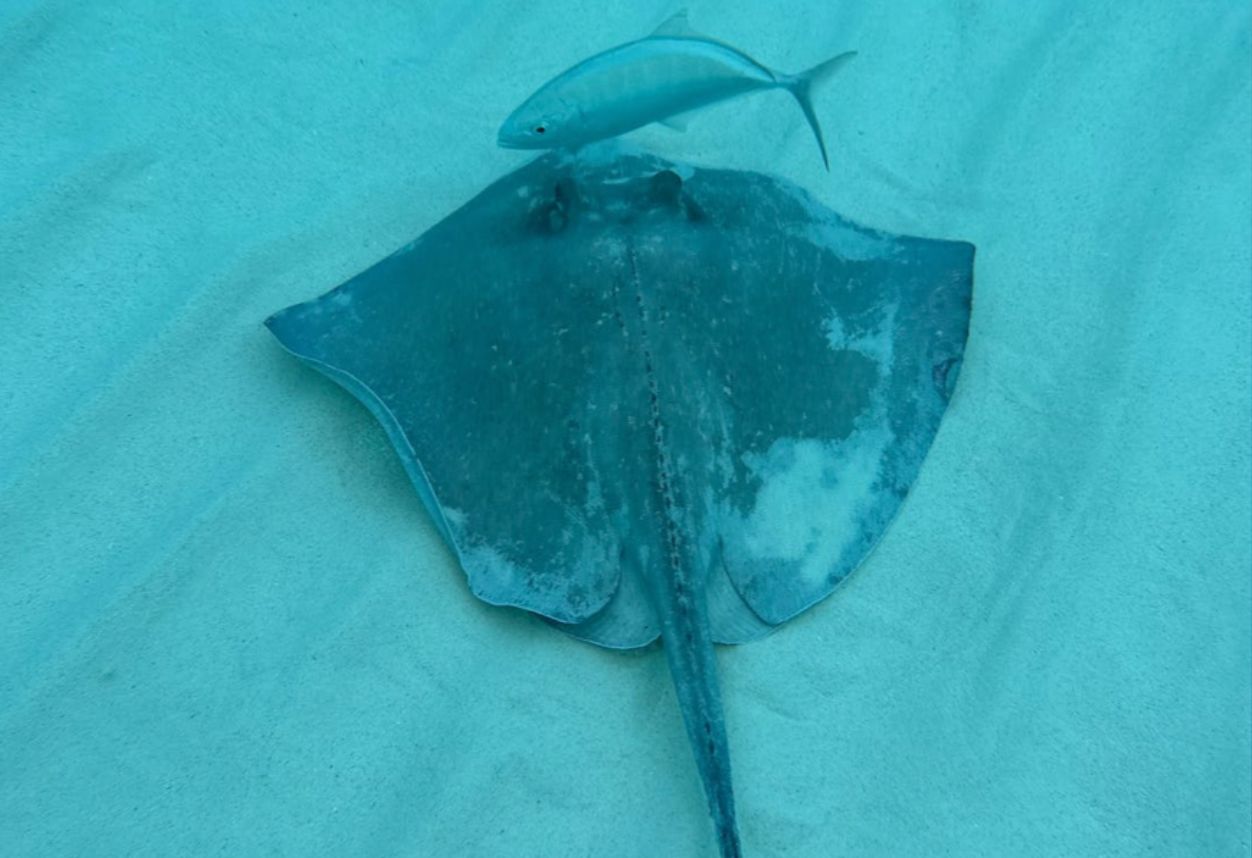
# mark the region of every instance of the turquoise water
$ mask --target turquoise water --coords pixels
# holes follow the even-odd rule
[[[316,296],[407,242],[529,156],[495,147],[496,126],[537,84],[591,52],[643,34],[673,9],[657,3],[602,14],[576,3],[357,7],[356,5],[6,4],[0,24],[0,500],[0,842],[11,855],[716,855],[662,655],[606,653],[472,598],[378,426],[350,397],[310,378],[271,341],[260,321],[279,308]],[[978,245],[973,322],[960,386],[912,496],[870,561],[828,600],[767,639],[718,654],[745,855],[1248,855],[1251,559],[1249,22],[1237,4],[992,3],[806,4],[783,17],[764,4],[690,7],[694,25],[788,71],[855,47],[859,57],[816,101],[832,156],[828,175],[794,101],[768,94],[716,108],[681,134],[649,127],[631,139],[671,159],[780,174],[855,221],[900,233],[967,240]]]

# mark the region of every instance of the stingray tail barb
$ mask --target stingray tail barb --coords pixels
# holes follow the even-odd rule
[[[848,51],[818,64],[807,70],[795,75],[779,75],[779,81],[797,100],[817,140],[826,169],[830,171],[827,150],[822,131],[812,104],[811,95],[813,88],[831,77],[848,61],[856,56],[857,51]]]
[[[704,789],[718,844],[720,858],[743,858],[736,822],[728,744],[716,669],[716,662],[703,587],[680,594],[672,593],[664,594],[659,608],[662,640],[683,719]]]

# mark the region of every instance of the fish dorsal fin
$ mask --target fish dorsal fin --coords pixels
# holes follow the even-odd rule
[[[649,38],[671,37],[706,38],[704,35],[694,30],[688,22],[688,11],[684,8],[676,12],[659,25],[653,32],[649,34]]]
[[[777,75],[773,70],[754,59],[739,49],[725,42],[698,31],[691,27],[689,23],[687,10],[685,8],[676,12],[668,18],[646,38],[678,38],[697,39],[723,47],[736,54],[758,67],[767,78],[776,79]]]

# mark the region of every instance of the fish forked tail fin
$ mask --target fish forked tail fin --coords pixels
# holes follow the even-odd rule
[[[781,82],[796,98],[817,140],[826,169],[829,171],[829,161],[823,134],[812,104],[811,97],[812,88],[828,79],[848,61],[856,56],[857,51],[848,51],[818,64],[807,70],[793,76],[781,76]]]

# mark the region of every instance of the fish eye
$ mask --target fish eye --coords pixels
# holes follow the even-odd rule
[[[539,134],[543,134],[547,131],[546,126],[541,124],[535,127],[535,132]]]

